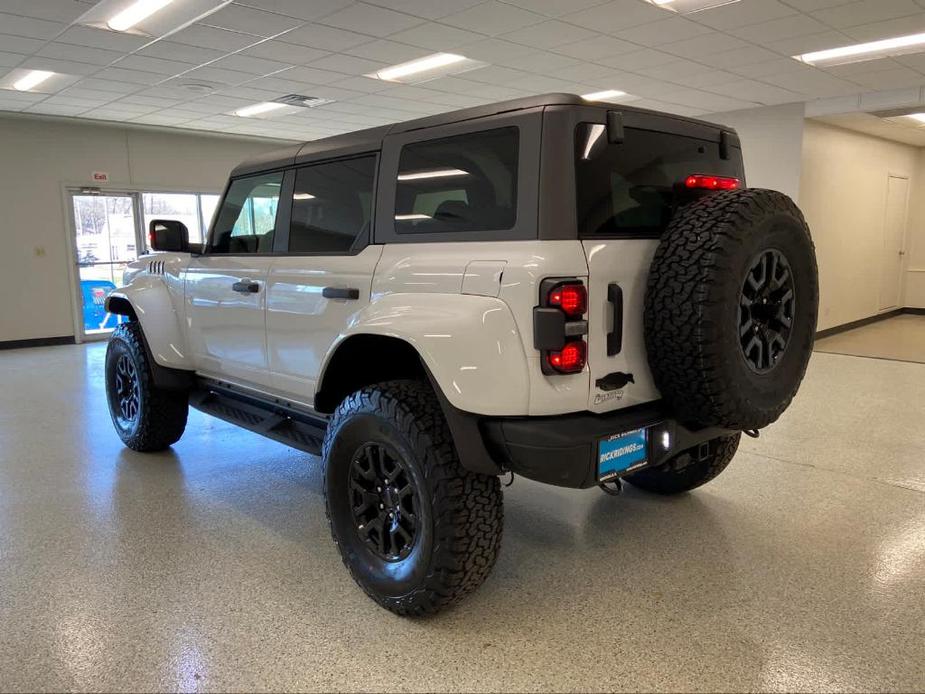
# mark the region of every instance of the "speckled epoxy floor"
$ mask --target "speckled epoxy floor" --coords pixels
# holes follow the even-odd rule
[[[925,365],[824,354],[815,355],[803,390],[784,418],[757,441],[746,440],[731,467],[709,486],[680,498],[661,499],[630,490],[622,498],[546,487],[518,479],[507,492],[505,542],[497,570],[479,592],[458,608],[431,620],[406,621],[380,610],[355,587],[341,565],[325,524],[318,467],[311,458],[194,412],[186,435],[171,452],[147,457],[123,449],[111,428],[98,379],[103,345],[0,352],[0,690],[702,690],[924,690],[925,686]]]

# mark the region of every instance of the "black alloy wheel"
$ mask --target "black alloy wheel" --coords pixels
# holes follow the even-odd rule
[[[789,264],[783,253],[776,249],[766,249],[755,258],[748,271],[740,293],[739,338],[744,358],[751,369],[758,373],[766,373],[775,367],[789,344],[795,311],[795,293],[793,275]]]
[[[115,414],[121,427],[128,428],[137,421],[140,410],[140,386],[138,372],[134,362],[130,355],[122,353],[117,359],[114,379],[109,383],[113,391],[110,396],[111,400],[117,404],[118,410]]]
[[[370,442],[361,446],[353,456],[350,471],[350,486],[351,506],[357,531],[361,539],[375,555],[389,562],[403,561],[411,552],[419,535],[420,526],[419,499],[409,471],[399,455],[390,447],[382,443]]]

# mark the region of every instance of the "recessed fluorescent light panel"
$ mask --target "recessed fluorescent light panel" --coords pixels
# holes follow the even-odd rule
[[[229,4],[233,0],[101,0],[78,19],[77,23],[105,30],[122,32],[154,37],[161,37],[177,31],[204,18]]]
[[[662,8],[667,9],[680,14],[691,14],[721,7],[739,2],[741,0],[647,0],[652,4]]]
[[[912,113],[910,114],[906,114],[905,118],[906,117],[913,120],[917,122],[921,125],[925,125],[925,113]]]
[[[63,74],[38,68],[23,67],[15,69],[0,78],[0,89],[13,90],[21,92],[27,92],[43,94],[53,94],[77,81],[77,76]]]
[[[285,104],[276,102],[262,102],[250,106],[244,107],[233,112],[233,115],[244,117],[255,117],[264,116],[269,113],[279,111],[283,109],[290,109],[295,107],[290,107]]]
[[[334,103],[334,100],[320,97],[291,94],[279,98],[273,101],[263,102],[244,107],[233,111],[228,114],[242,117],[271,118],[298,113],[303,109]]]
[[[406,84],[420,83],[441,77],[458,74],[486,66],[487,63],[471,59],[461,55],[449,53],[438,53],[418,59],[395,65],[364,76],[370,78]]]
[[[812,65],[824,67],[840,65],[896,56],[900,55],[925,51],[925,33],[919,33],[829,49],[793,56],[796,60]]]

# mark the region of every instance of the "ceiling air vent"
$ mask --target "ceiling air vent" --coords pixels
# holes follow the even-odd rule
[[[273,100],[275,102],[297,107],[312,108],[332,103],[334,100],[320,97],[300,95],[296,94],[291,94]]]

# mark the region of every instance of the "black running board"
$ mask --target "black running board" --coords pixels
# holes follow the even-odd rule
[[[270,402],[209,383],[200,383],[190,394],[190,405],[205,413],[292,447],[316,455],[320,455],[327,424],[326,420],[275,402]]]

